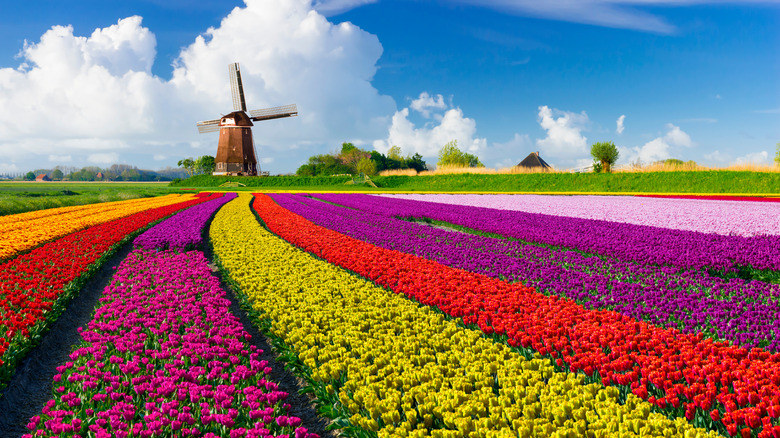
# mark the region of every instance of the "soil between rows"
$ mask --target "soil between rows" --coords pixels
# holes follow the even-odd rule
[[[132,249],[132,241],[126,244],[97,271],[44,336],[38,346],[31,350],[18,366],[7,387],[0,391],[0,438],[18,438],[28,432],[26,426],[31,416],[40,415],[46,402],[52,398],[55,368],[68,361],[73,348],[81,339],[77,329],[86,326],[93,316],[95,308],[104,289],[110,283],[115,269]],[[249,343],[264,351],[259,358],[267,361],[273,370],[267,377],[278,385],[280,390],[290,394],[286,400],[291,406],[289,415],[301,418],[303,427],[323,437],[338,437],[338,432],[325,430],[331,421],[318,415],[310,396],[299,393],[305,383],[285,369],[283,363],[278,361],[266,337],[252,325],[247,315],[240,307],[231,288],[223,282],[219,272],[213,272],[219,279],[226,298],[231,302],[229,309],[239,320],[243,327],[252,337]]]

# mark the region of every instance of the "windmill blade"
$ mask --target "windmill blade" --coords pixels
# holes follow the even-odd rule
[[[220,119],[213,119],[215,120],[210,120],[198,122],[197,126],[199,133],[203,133],[214,132],[219,131],[220,127]]]
[[[239,111],[246,111],[246,106],[242,82],[238,63],[233,63],[229,65],[229,73],[234,110]]]
[[[256,121],[274,119],[294,116],[298,115],[297,107],[296,104],[282,106],[249,111],[252,121]]]

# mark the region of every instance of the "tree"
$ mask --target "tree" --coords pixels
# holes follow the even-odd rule
[[[200,174],[210,174],[214,172],[215,168],[215,159],[213,156],[205,155],[195,160],[195,171]]]
[[[191,158],[187,158],[179,161],[178,161],[177,165],[184,168],[187,172],[190,177],[195,173],[195,161]]]
[[[25,180],[32,181],[36,179],[36,175],[31,171],[30,171],[25,174]]]
[[[388,151],[386,156],[391,159],[399,161],[402,161],[401,150],[401,148],[395,145],[393,145]]]
[[[428,169],[426,162],[422,158],[422,156],[418,153],[416,153],[412,156],[406,158],[404,164],[405,168],[410,168],[414,169],[419,172],[423,171]]]
[[[357,172],[366,175],[374,175],[377,171],[377,167],[375,162],[369,158],[363,158],[357,163],[356,168]]]
[[[777,165],[780,166],[780,142],[778,142],[776,146],[776,154],[774,160]]]
[[[457,140],[452,140],[443,146],[439,153],[438,167],[484,167],[477,156],[467,153],[462,152],[458,147]]]
[[[612,167],[619,157],[619,152],[613,142],[597,142],[591,146],[591,155],[594,157],[594,172],[596,167],[595,162],[599,162],[601,166],[601,170],[608,173],[612,171]]]
[[[54,180],[62,180],[64,176],[62,171],[58,169],[56,169],[52,171],[51,178]]]

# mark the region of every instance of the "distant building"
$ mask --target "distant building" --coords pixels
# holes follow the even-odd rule
[[[103,180],[105,177],[103,173],[102,172],[98,172],[96,175],[96,180]]]
[[[518,164],[518,167],[535,168],[541,168],[545,170],[551,169],[551,166],[542,159],[537,151],[530,154],[523,160]]]
[[[48,175],[44,173],[45,174],[40,174],[36,176],[36,180],[37,182],[46,181],[51,181],[51,180]]]

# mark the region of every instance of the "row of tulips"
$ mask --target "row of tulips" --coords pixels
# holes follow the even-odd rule
[[[119,219],[88,228],[47,243],[0,265],[0,382],[6,381],[12,373],[16,364],[53,321],[60,315],[71,298],[75,295],[86,280],[129,236],[148,225],[180,210],[211,199],[211,197],[194,197],[188,196],[178,197],[179,203],[150,209]]]
[[[206,224],[218,209],[228,202],[236,198],[236,193],[228,193],[223,196],[190,208],[179,213],[161,222],[138,236],[134,241],[134,246],[150,250],[168,248],[182,250],[198,247],[202,242],[202,233]]]
[[[635,195],[641,197],[661,198],[674,199],[687,199],[710,200],[744,201],[761,202],[780,202],[780,196],[767,197],[759,196],[747,196],[725,195],[677,195],[655,194],[645,194],[643,195]]]
[[[136,248],[119,266],[110,285],[105,289],[93,319],[80,334],[82,338],[67,363],[57,368],[53,398],[45,406],[41,414],[30,419],[26,438],[75,436],[112,437],[163,437],[167,436],[242,437],[293,436],[297,438],[317,438],[300,425],[301,418],[288,416],[287,393],[278,390],[277,384],[264,378],[271,370],[267,362],[258,359],[262,351],[249,343],[250,336],[228,309],[229,303],[216,277],[211,274],[207,258],[199,251],[180,253],[174,250],[152,251]]]
[[[302,195],[278,194],[272,196],[279,204],[319,225],[378,246],[420,256],[453,267],[511,281],[522,281],[545,294],[570,298],[590,308],[608,309],[656,325],[677,328],[686,333],[702,333],[716,340],[727,340],[748,348],[761,347],[774,352],[780,350],[780,285],[756,281],[747,282],[737,278],[725,279],[694,271],[682,271],[671,267],[660,268],[584,255],[576,252],[450,231],[326,203]],[[331,201],[338,202],[338,196],[330,196]]]
[[[51,210],[44,210],[20,214],[26,219],[13,221],[15,215],[6,218],[6,223],[0,223],[0,260],[7,259],[39,245],[44,242],[61,237],[86,228],[118,219],[143,211],[181,202],[181,197],[177,195],[168,195],[161,197],[135,199],[131,200],[96,204],[60,209],[58,214],[51,214]],[[35,218],[34,213],[40,216]]]
[[[751,266],[756,269],[780,270],[780,236],[727,236],[615,222],[468,206],[459,206],[455,208],[451,205],[361,194],[339,195],[317,194],[318,199],[329,200],[336,195],[343,206],[359,209],[370,208],[373,212],[390,217],[409,217],[434,219],[474,229],[519,239],[524,241],[562,247],[643,264],[668,265],[680,268],[733,270],[738,266]]]
[[[493,195],[434,194],[401,194],[384,196],[393,198],[495,209],[625,223],[655,227],[727,235],[753,236],[758,235],[780,235],[780,206],[775,202],[759,202],[747,205],[743,203],[725,201],[721,198],[702,197],[691,199],[672,197],[602,196],[518,195],[497,194]],[[768,201],[767,197],[758,199]]]
[[[571,300],[539,294],[532,289],[442,265],[429,260],[372,245],[316,225],[279,206],[266,196],[258,196],[254,207],[270,230],[299,247],[427,305],[436,306],[451,316],[460,317],[467,323],[477,323],[484,332],[508,336],[509,345],[528,348],[554,359],[561,368],[600,378],[604,385],[615,384],[652,403],[670,415],[683,415],[695,424],[703,424],[734,435],[741,430],[764,437],[780,434],[780,357],[759,349],[749,350],[641,322],[612,311],[589,310]]]
[[[715,436],[680,419],[672,420],[651,411],[651,406],[630,393],[621,404],[619,390],[588,382],[580,374],[556,372],[551,361],[535,357],[526,358],[502,343],[497,343],[475,330],[467,329],[431,309],[379,287],[305,253],[275,237],[258,224],[249,206],[250,195],[240,194],[237,200],[227,204],[215,216],[210,231],[214,252],[256,310],[268,320],[268,332],[284,341],[303,364],[300,368],[308,380],[331,396],[332,407],[353,426],[383,436],[467,436],[484,437],[515,436]],[[253,204],[259,215],[277,230],[279,223],[292,218],[296,226],[306,226],[261,194]],[[380,272],[386,267],[380,258],[366,263]],[[455,291],[461,296],[465,284]]]

